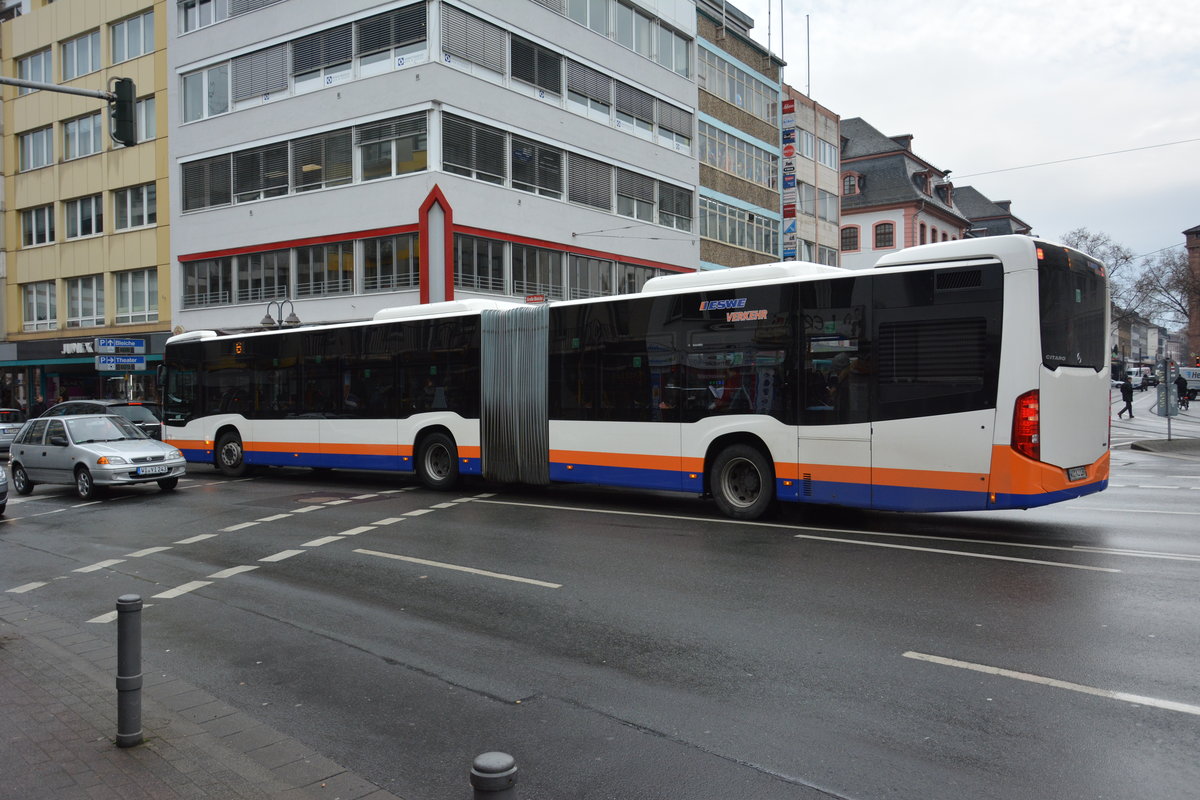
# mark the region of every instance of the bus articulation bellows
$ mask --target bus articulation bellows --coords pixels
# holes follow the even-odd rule
[[[170,338],[165,352],[164,437],[194,462],[212,463],[229,476],[256,465],[412,471],[429,488],[450,488],[464,475],[521,483],[579,482],[711,495],[722,513],[737,519],[757,519],[776,501],[915,511],[1028,508],[1102,491],[1108,481],[1108,287],[1103,265],[1073,249],[1019,235],[922,245],[887,256],[872,270],[855,271],[795,262],[654,278],[638,294],[531,305],[476,299],[384,310],[368,321],[239,334],[197,330]]]

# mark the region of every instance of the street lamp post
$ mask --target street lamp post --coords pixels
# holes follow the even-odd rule
[[[289,299],[269,300],[266,314],[260,322],[261,327],[272,329],[280,326],[285,327],[295,327],[301,325],[301,319],[296,315],[293,302]],[[285,319],[283,309],[286,304],[290,312]],[[276,316],[271,316],[273,308],[276,312]]]

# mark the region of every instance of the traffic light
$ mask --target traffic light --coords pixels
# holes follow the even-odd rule
[[[137,145],[136,124],[136,90],[133,80],[129,78],[118,78],[115,82],[114,93],[116,98],[110,102],[111,126],[111,136],[117,143],[127,146]]]

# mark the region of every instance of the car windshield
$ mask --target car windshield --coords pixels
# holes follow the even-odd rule
[[[96,416],[68,420],[67,424],[72,440],[77,444],[147,438],[139,429],[123,417],[115,416]]]

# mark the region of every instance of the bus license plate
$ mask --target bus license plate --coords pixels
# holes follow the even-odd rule
[[[1087,475],[1087,468],[1083,466],[1075,467],[1067,469],[1068,475],[1068,480],[1072,482],[1086,479]]]
[[[167,474],[169,471],[169,467],[165,466],[148,466],[146,467],[139,467],[136,472],[140,476],[158,475]]]

